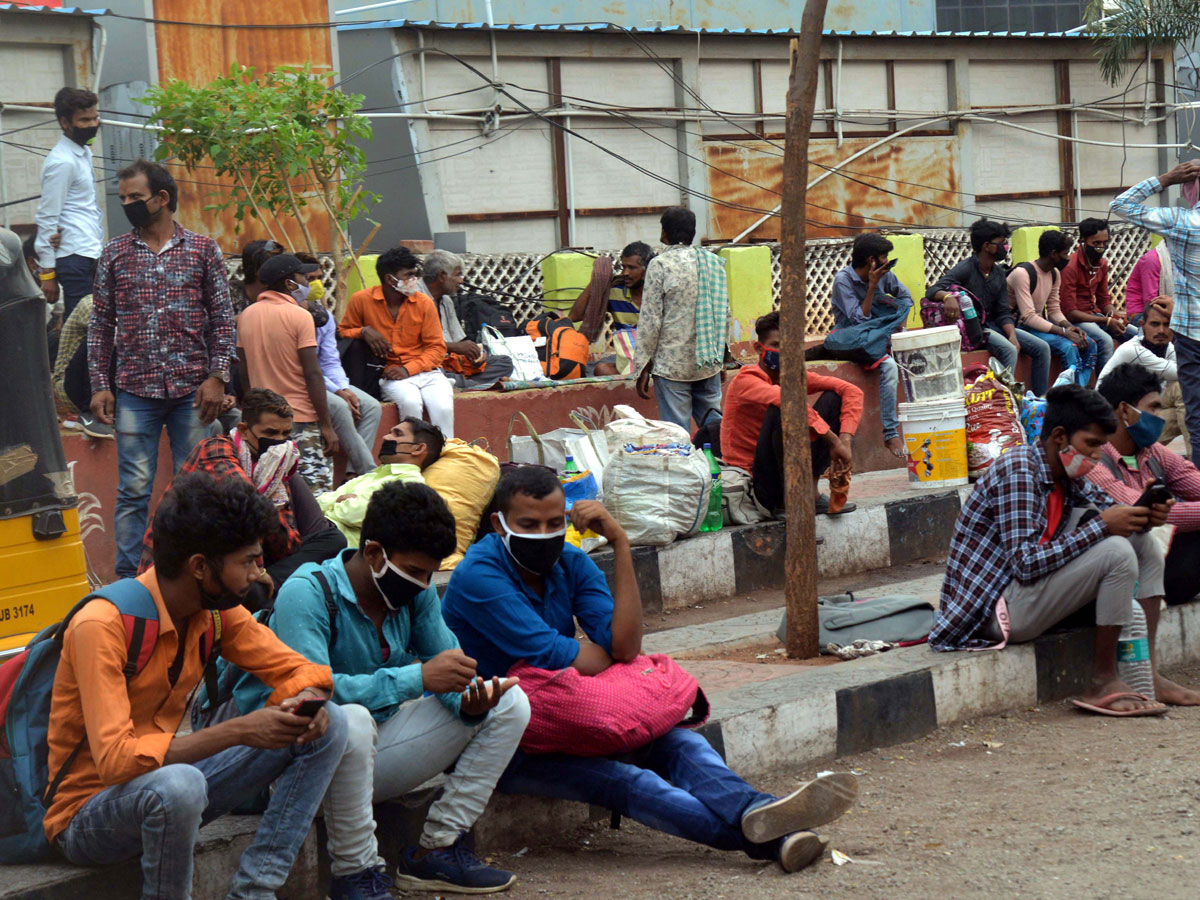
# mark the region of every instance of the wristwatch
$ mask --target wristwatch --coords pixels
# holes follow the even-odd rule
[[[216,378],[225,384],[229,384],[230,380],[230,376],[228,370],[214,370],[208,373],[208,377],[212,378]]]

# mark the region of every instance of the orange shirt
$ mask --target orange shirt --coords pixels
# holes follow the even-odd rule
[[[339,338],[359,338],[363,327],[368,326],[379,332],[389,343],[391,349],[386,364],[403,366],[411,376],[440,367],[447,353],[437,306],[429,296],[419,292],[411,295],[402,303],[395,318],[391,317],[381,286],[376,286],[353,294],[338,328]]]
[[[758,364],[742,367],[726,388],[724,410],[721,425],[721,449],[723,461],[748,471],[752,470],[756,447],[767,408],[781,403],[781,386],[772,383],[767,373]],[[863,410],[863,393],[859,388],[841,379],[809,372],[806,377],[810,396],[826,391],[837,392],[842,399],[840,432],[852,434],[856,432]],[[829,426],[810,404],[808,408],[810,440],[829,432]]]
[[[273,291],[263,291],[257,300],[241,313],[237,321],[237,347],[245,353],[251,387],[266,388],[282,395],[292,409],[296,423],[309,423],[319,421],[316,409],[309,395],[299,350],[317,347],[315,324],[311,313],[299,306],[292,297]]]
[[[125,628],[116,606],[102,600],[91,601],[68,625],[54,687],[48,732],[50,772],[57,773],[86,732],[87,740],[63,780],[43,821],[47,837],[52,842],[87,801],[106,787],[123,783],[160,767],[185,713],[189,696],[202,679],[199,644],[210,622],[210,613],[202,610],[188,619],[183,666],[173,688],[167,674],[177,652],[179,636],[165,607],[153,566],[137,578],[152,594],[159,611],[159,636],[145,668],[127,684],[123,671],[127,656]],[[313,664],[281,642],[270,629],[258,623],[243,606],[222,614],[221,655],[240,668],[253,673],[275,689],[267,703],[275,704],[309,687],[333,690],[330,668]]]

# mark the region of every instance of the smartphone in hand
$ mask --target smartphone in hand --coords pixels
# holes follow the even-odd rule
[[[323,698],[311,698],[303,701],[295,708],[292,711],[294,715],[311,718],[319,712],[328,701]]]

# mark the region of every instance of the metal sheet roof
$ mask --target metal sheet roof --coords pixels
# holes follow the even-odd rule
[[[499,23],[491,27],[498,31],[525,33],[531,32],[594,33],[623,33],[680,35],[798,37],[799,31],[788,29],[709,28],[692,29],[681,26],[623,27],[610,23],[532,24],[509,24]],[[864,31],[827,29],[822,34],[833,37],[926,38],[995,38],[999,39],[1026,38],[1084,38],[1092,36],[1079,31],[1065,32],[907,31]],[[488,31],[490,26],[482,22],[441,22],[433,20],[394,19],[360,22],[348,22],[338,26],[338,30],[343,31],[406,27],[435,30]]]
[[[7,12],[11,11],[40,14],[52,14],[94,17],[106,14],[108,9],[87,9],[72,7],[33,6],[13,3],[0,3],[0,12]]]

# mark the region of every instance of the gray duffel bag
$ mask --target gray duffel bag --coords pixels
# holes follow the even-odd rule
[[[933,625],[935,608],[932,603],[916,595],[889,595],[856,600],[853,592],[818,598],[819,640],[822,653],[829,644],[846,646],[859,639],[885,641],[891,643],[921,641],[927,637]],[[777,633],[781,641],[786,641],[786,613]]]

